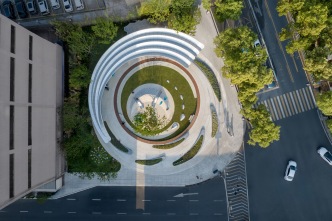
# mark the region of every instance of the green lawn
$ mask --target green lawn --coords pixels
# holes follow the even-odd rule
[[[176,136],[185,130],[190,124],[189,119],[189,115],[195,114],[197,102],[197,99],[195,98],[191,88],[189,84],[181,74],[170,68],[162,66],[150,66],[142,69],[138,71],[133,75],[129,78],[124,87],[121,96],[121,107],[124,111],[122,112],[127,121],[131,126],[131,127],[135,128],[133,124],[129,119],[126,108],[128,98],[132,91],[133,91],[139,86],[143,84],[149,83],[153,83],[158,84],[164,87],[172,94],[175,106],[174,114],[172,120],[167,124],[165,128],[170,127],[174,122],[178,122],[180,124],[179,128],[176,132],[161,140],[166,140]],[[180,121],[180,117],[182,113],[186,116],[185,120]],[[182,106],[183,102],[186,108],[182,111]],[[179,95],[182,95],[184,99],[182,101]],[[169,83],[166,81],[169,80]],[[177,87],[177,90],[174,88]]]

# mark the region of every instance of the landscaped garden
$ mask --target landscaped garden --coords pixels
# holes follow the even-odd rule
[[[172,163],[174,164],[172,165],[176,166],[184,163],[191,159],[197,154],[201,147],[203,143],[204,136],[202,135],[201,134],[199,138],[196,142],[193,147],[180,158]]]
[[[155,134],[158,134],[167,129],[175,122],[179,122],[179,128],[174,133],[167,137],[160,140],[165,140],[169,139],[178,135],[186,129],[190,125],[189,116],[195,114],[196,108],[197,100],[194,96],[192,89],[189,84],[183,76],[176,71],[168,67],[162,66],[150,66],[141,69],[131,76],[127,81],[122,91],[121,98],[121,104],[122,112],[126,120],[130,125],[130,126],[136,130],[136,126],[129,117],[127,113],[127,102],[130,95],[138,86],[149,83],[157,84],[167,89],[170,93],[174,101],[175,108],[173,116],[170,122],[164,127],[155,131]],[[180,122],[180,118],[183,113],[185,115],[185,119]],[[185,108],[183,109],[181,108],[184,103]],[[180,95],[182,95],[183,100],[181,99]]]

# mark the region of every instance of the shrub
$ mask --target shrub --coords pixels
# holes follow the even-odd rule
[[[218,117],[217,113],[214,108],[211,108],[212,124],[212,130],[211,137],[215,137],[218,130]]]
[[[157,159],[145,160],[135,160],[136,163],[143,165],[149,166],[154,165],[162,161],[162,158],[155,158]]]
[[[173,166],[176,166],[186,162],[187,161],[191,159],[197,154],[200,149],[202,145],[204,136],[202,135],[201,135],[193,147],[186,153],[180,158],[177,160],[173,162]]]
[[[184,138],[181,139],[173,143],[162,145],[154,145],[151,147],[158,149],[170,149],[178,145],[184,141],[186,139]]]
[[[109,134],[111,138],[111,143],[118,149],[123,152],[128,153],[129,151],[129,149],[125,147],[125,146],[121,144],[120,140],[117,139],[111,131],[106,122],[104,122],[106,129]]]

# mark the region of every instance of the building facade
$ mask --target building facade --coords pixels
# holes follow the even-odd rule
[[[64,160],[60,145],[62,132],[60,116],[63,98],[63,51],[61,46],[50,42],[40,37],[5,17],[0,14],[0,209],[4,207],[32,191],[46,184],[54,182],[58,189],[64,170]]]

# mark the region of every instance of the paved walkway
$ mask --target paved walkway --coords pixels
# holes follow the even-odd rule
[[[201,22],[197,27],[195,38],[206,46],[199,55],[199,58],[207,63],[217,75],[218,79],[221,83],[222,98],[223,102],[215,108],[221,116],[220,120],[221,124],[218,139],[212,140],[207,143],[210,148],[206,148],[200,153],[200,157],[195,157],[181,168],[160,172],[150,168],[139,167],[131,161],[122,165],[122,167],[118,174],[117,178],[106,182],[102,182],[96,179],[87,180],[83,180],[73,174],[65,174],[65,186],[52,197],[57,198],[100,185],[107,186],[183,186],[193,184],[207,180],[214,176],[213,171],[217,169],[222,171],[230,161],[234,158],[236,153],[240,148],[242,143],[244,131],[243,122],[239,113],[240,108],[238,102],[235,88],[231,87],[228,80],[221,77],[219,70],[223,64],[221,59],[217,58],[214,52],[214,48],[213,39],[217,34],[210,14],[206,14],[201,7],[202,14],[202,18]],[[210,111],[204,110],[200,114],[201,118],[196,120],[199,122],[206,121],[210,118]],[[201,75],[195,81],[206,81],[205,77]],[[227,131],[227,127],[232,127],[233,137]],[[203,106],[207,106],[211,102],[206,98]],[[197,135],[201,130],[201,126],[193,131]],[[121,137],[121,130],[115,131],[116,135]],[[190,136],[190,139],[196,139],[198,136]],[[207,123],[205,129],[212,127]],[[135,156],[141,156],[138,151]],[[192,64],[189,69],[195,68]],[[170,156],[169,161],[173,160],[172,156]],[[211,90],[205,93],[213,93]],[[142,157],[146,157],[143,153]],[[159,173],[163,173],[162,177]],[[148,171],[148,173],[143,172]]]

